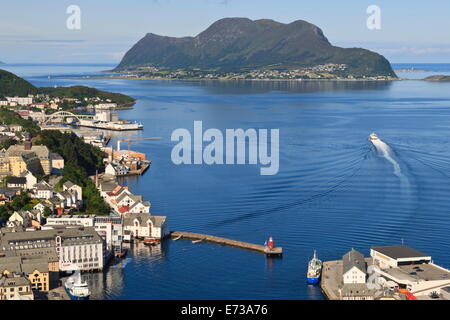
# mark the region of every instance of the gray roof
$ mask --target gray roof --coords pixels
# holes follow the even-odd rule
[[[66,181],[63,185],[64,187],[68,189],[75,185],[75,184],[70,181]]]
[[[402,245],[394,245],[392,246],[376,246],[371,248],[371,249],[387,256],[393,259],[408,258],[430,258],[430,256],[415,249],[407,247],[408,246]]]
[[[103,242],[103,239],[99,236],[94,227],[80,227],[76,228],[62,228],[46,230],[41,230],[30,232],[16,232],[2,233],[0,240],[0,250],[6,251],[11,250],[17,252],[23,250],[38,250],[47,248],[51,248],[55,246],[55,238],[59,235],[62,239],[62,245],[70,245],[80,243],[96,243]]]
[[[25,155],[30,153],[34,153],[38,158],[43,159],[50,159],[50,153],[49,149],[45,146],[39,146],[41,145],[31,147],[31,150],[25,150],[23,145],[11,145],[7,150],[7,155],[10,156],[20,156]]]
[[[44,181],[42,181],[38,183],[33,186],[38,190],[53,190],[52,186],[46,182]]]
[[[11,176],[10,178],[9,176],[7,183],[10,184],[26,184],[26,182],[27,182],[25,177],[21,177]]]
[[[354,267],[356,267],[363,272],[366,273],[366,262],[365,262],[363,254],[354,249],[352,249],[352,250],[346,253],[343,257],[343,274],[344,274],[348,271]]]
[[[18,277],[16,276],[12,277],[8,276],[4,276],[0,278],[0,287],[13,287],[30,285],[30,281],[24,277],[22,276]]]
[[[124,217],[124,226],[130,226],[134,225],[134,220],[136,219],[138,220],[140,225],[147,224],[149,220],[150,220],[154,227],[160,227],[164,224],[166,220],[166,216],[152,216],[151,214],[147,213],[126,213]]]
[[[356,284],[344,284],[342,288],[341,289],[341,295],[344,296],[374,296],[375,292],[375,290],[369,290],[366,284],[358,284],[354,283]]]

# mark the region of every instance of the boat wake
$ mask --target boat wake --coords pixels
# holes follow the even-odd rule
[[[393,168],[393,173],[399,178],[401,183],[404,187],[409,186],[409,181],[407,177],[407,176],[402,173],[401,168],[398,162],[395,158],[394,154],[391,148],[386,143],[379,139],[375,139],[377,140],[371,140],[372,143],[377,150],[378,154],[392,164]]]

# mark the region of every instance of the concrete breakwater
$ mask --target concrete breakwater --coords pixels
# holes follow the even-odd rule
[[[230,246],[238,248],[260,252],[265,254],[269,256],[275,255],[276,256],[282,256],[282,247],[275,247],[271,250],[268,246],[254,244],[246,242],[240,241],[209,235],[187,232],[173,232],[169,235],[171,235],[172,239],[177,239],[181,238],[188,239],[196,241],[202,241],[209,242],[221,245]]]

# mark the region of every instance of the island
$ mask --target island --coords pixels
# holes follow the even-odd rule
[[[446,75],[435,75],[427,77],[423,80],[427,81],[438,82],[450,82],[450,76]]]
[[[132,47],[125,55],[120,63],[113,71],[119,74],[115,77],[138,79],[174,79],[179,80],[206,79],[283,80],[321,80],[326,79],[337,80],[342,79],[385,80],[398,79],[387,59],[377,53],[362,48],[343,48],[332,45],[325,36],[320,28],[306,21],[299,20],[286,24],[267,19],[253,20],[245,18],[225,18],[215,22],[207,29],[194,37],[168,37],[149,33]]]

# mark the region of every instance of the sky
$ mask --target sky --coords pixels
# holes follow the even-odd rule
[[[100,63],[111,64],[118,63],[129,48],[147,33],[171,36],[194,36],[204,30],[216,20],[227,17],[246,17],[253,20],[265,18],[287,23],[301,19],[317,25],[333,45],[348,47],[362,47],[381,53],[393,63],[450,63],[450,1],[446,0],[369,0],[175,0],[41,0],[37,1],[23,0],[17,0],[0,3],[0,61],[8,63]],[[379,6],[381,12],[380,29],[370,30],[366,23],[369,16],[366,9],[371,5]],[[69,29],[66,24],[71,15],[67,10],[73,4],[80,8],[80,29]]]

